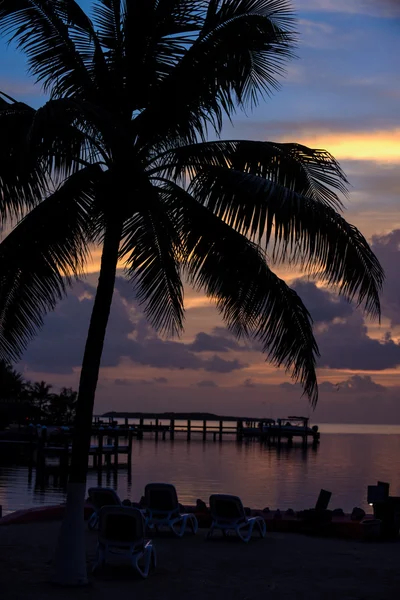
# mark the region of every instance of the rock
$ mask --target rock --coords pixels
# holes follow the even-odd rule
[[[208,508],[206,504],[203,500],[199,499],[197,499],[196,502],[196,509],[203,512],[207,512],[208,510]]]
[[[294,510],[290,508],[286,510],[286,515],[290,516],[294,516],[295,514]]]
[[[358,507],[354,507],[352,512],[351,515],[351,520],[354,521],[360,521],[364,518],[366,514],[364,510]]]
[[[332,516],[344,516],[345,514],[343,510],[344,509],[338,508],[332,510]]]
[[[278,508],[274,515],[274,519],[281,519],[282,517],[281,511]]]
[[[269,507],[265,507],[262,511],[262,512],[267,513],[271,512],[270,511]]]

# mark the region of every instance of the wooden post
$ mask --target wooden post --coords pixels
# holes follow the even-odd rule
[[[125,428],[128,428],[128,417],[125,417]]]
[[[118,457],[119,441],[119,437],[118,432],[116,435],[115,433],[114,444],[114,466],[117,467],[118,465]]]
[[[97,449],[98,455],[98,467],[100,470],[102,466],[103,452],[103,434],[100,434],[99,432],[98,443],[98,451]]]
[[[159,430],[159,420],[160,419],[156,418],[155,423],[155,439],[158,440]]]
[[[140,434],[138,435],[138,439],[143,439],[143,429],[144,419],[142,418],[139,419],[139,424]]]
[[[205,420],[203,420],[203,441],[207,440],[206,439],[207,429],[207,421]]]
[[[164,428],[162,431],[162,439],[165,440],[166,438],[166,431]]]
[[[223,427],[223,421],[220,421],[219,424],[219,441],[222,441]]]
[[[189,441],[191,438],[191,422],[189,419],[187,422],[187,440]]]
[[[175,423],[174,419],[171,419],[170,422],[170,439],[172,440],[174,439],[175,427]]]
[[[243,422],[239,420],[237,422],[236,433],[236,437],[237,441],[241,441],[242,439]]]
[[[130,470],[132,458],[132,451],[133,439],[133,435],[132,430],[129,431],[128,442],[128,466],[129,470]]]

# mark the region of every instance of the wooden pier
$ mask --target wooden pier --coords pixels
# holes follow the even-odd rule
[[[297,437],[305,446],[310,439],[314,445],[319,442],[320,434],[317,427],[310,428],[306,417],[287,417],[293,421],[297,421],[301,426],[289,427],[285,423],[288,419],[278,419],[275,423],[274,419],[265,419],[250,417],[221,416],[208,413],[130,413],[110,412],[95,418],[95,427],[100,423],[111,428],[116,427],[135,428],[137,439],[142,439],[145,434],[154,434],[155,441],[160,438],[173,440],[177,434],[183,434],[189,442],[194,437],[201,437],[203,441],[210,439],[214,441],[233,438],[240,442],[245,438],[257,438],[271,445],[278,445],[285,441],[291,444]],[[124,420],[124,425],[118,425],[118,421]]]

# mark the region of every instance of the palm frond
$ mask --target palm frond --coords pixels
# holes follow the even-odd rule
[[[131,111],[141,110],[147,106],[153,90],[170,74],[176,65],[182,58],[202,27],[208,4],[207,0],[160,0],[156,2],[147,0],[138,0],[131,2],[124,0],[122,12],[124,46],[126,89]]]
[[[197,200],[235,229],[259,242],[265,237],[266,248],[272,239],[273,259],[300,265],[308,274],[317,276],[332,286],[337,286],[339,293],[349,299],[355,298],[358,304],[364,304],[366,310],[372,317],[380,315],[379,293],[383,284],[383,270],[362,234],[331,207],[272,181],[255,175],[221,167],[209,167],[198,173],[189,188]]]
[[[43,163],[28,152],[28,144],[29,134],[37,112],[26,104],[14,100],[0,92],[0,228],[8,220],[19,219],[27,209],[33,208],[43,197],[47,189],[47,172]],[[6,96],[6,100],[1,96]]]
[[[186,191],[172,182],[164,181],[162,185],[168,203],[172,208],[176,225],[180,230],[183,252],[182,261],[190,282],[195,288],[205,290],[208,296],[216,301],[218,308],[231,331],[237,336],[252,336],[261,341],[270,361],[277,366],[284,366],[291,371],[292,377],[300,382],[313,405],[317,402],[318,392],[315,369],[315,362],[318,350],[312,331],[312,320],[298,295],[273,273],[268,266],[265,255],[258,246],[230,227],[206,207],[201,205]]]
[[[51,90],[53,97],[83,92],[94,94],[95,90],[87,63],[92,63],[96,46],[94,32],[89,20],[75,0],[0,0],[0,34],[17,44],[26,54],[30,72],[36,77],[36,81],[42,83],[45,90]],[[76,33],[76,44],[71,34]]]
[[[278,79],[282,73],[285,60],[291,56],[294,36],[288,4],[285,0],[228,0],[210,2],[204,22],[197,39],[193,42],[169,75],[158,85],[153,87],[149,105],[136,120],[135,127],[144,140],[171,145],[175,143],[194,143],[199,135],[204,140],[206,124],[211,125],[218,134],[221,130],[223,114],[231,116],[237,106],[254,105],[263,94],[271,92],[277,85]],[[168,115],[164,112],[168,106]]]
[[[102,175],[101,168],[89,167],[72,176],[58,189],[27,214],[0,244],[0,359],[9,360],[17,360],[43,322],[44,315],[55,307],[73,278],[82,275],[88,254],[88,246],[93,237],[92,200]]]
[[[138,212],[126,222],[123,233],[124,241],[121,250],[121,258],[125,259],[125,266],[127,274],[135,287],[138,299],[144,306],[144,312],[154,328],[169,335],[179,334],[182,330],[184,317],[183,298],[183,288],[181,280],[179,258],[179,250],[180,238],[168,206],[163,205],[163,190],[149,185],[144,192],[144,196],[138,207]]]
[[[348,181],[339,164],[330,153],[322,149],[312,149],[296,143],[281,143],[266,141],[228,140],[199,143],[177,147],[152,157],[149,166],[150,171],[158,172],[162,171],[175,180],[179,180],[183,177],[193,178],[207,166],[223,167],[259,176],[281,185],[300,194],[337,209],[341,210],[343,206],[340,195],[347,195]]]

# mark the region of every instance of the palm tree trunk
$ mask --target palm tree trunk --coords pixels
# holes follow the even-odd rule
[[[108,226],[105,234],[99,279],[85,348],[80,379],[73,438],[71,463],[65,514],[59,536],[54,565],[54,582],[63,585],[83,585],[87,583],[87,576],[84,534],[84,508],[87,470],[91,436],[93,409],[103,347],[113,294],[115,281],[119,247],[122,230],[122,222],[113,222]]]

